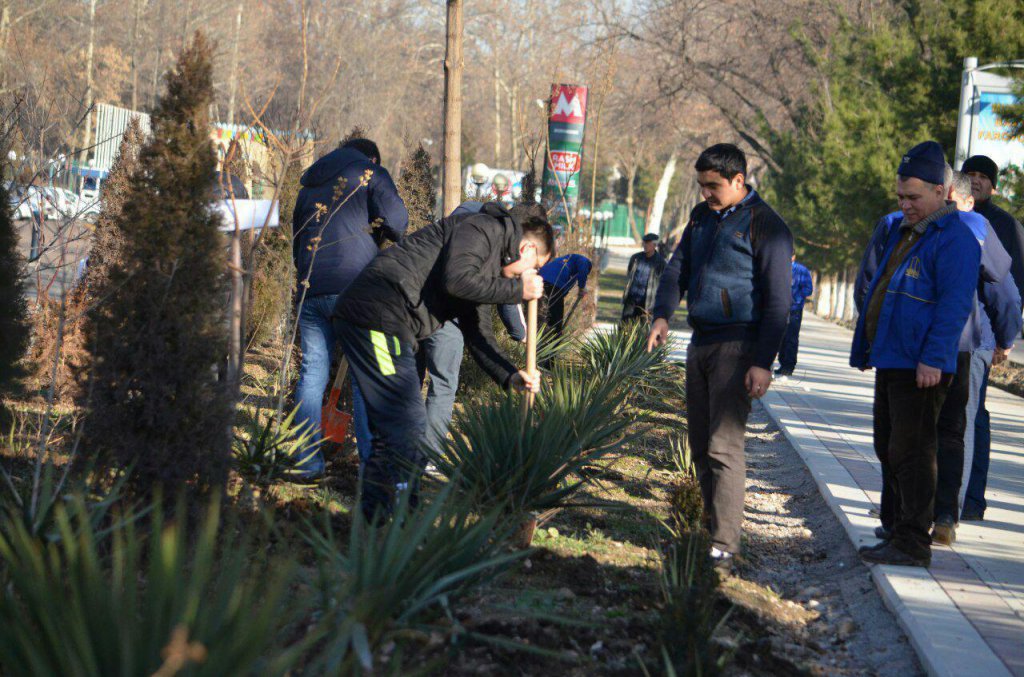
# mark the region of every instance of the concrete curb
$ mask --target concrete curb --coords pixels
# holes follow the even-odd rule
[[[908,636],[925,670],[933,677],[958,677],[969,674],[997,677],[1009,676],[1010,672],[931,574],[925,569],[877,565],[870,567],[872,577],[885,603]],[[875,523],[866,510],[855,506],[873,503],[847,470],[803,422],[796,417],[776,392],[771,391],[761,400],[767,412],[805,462],[822,495],[856,546],[875,542],[872,531]]]

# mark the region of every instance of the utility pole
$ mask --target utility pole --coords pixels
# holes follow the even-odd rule
[[[446,48],[444,66],[445,97],[444,101],[443,182],[443,216],[450,214],[459,204],[462,198],[461,163],[462,73],[464,64],[462,48],[463,26],[463,0],[446,0],[447,10],[446,33]]]

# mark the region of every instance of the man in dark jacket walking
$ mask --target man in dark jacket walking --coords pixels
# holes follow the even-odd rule
[[[302,358],[295,398],[298,403],[297,423],[311,425],[316,440],[320,439],[322,399],[329,381],[331,356],[335,343],[335,333],[330,319],[337,297],[378,253],[378,243],[370,233],[373,226],[377,235],[396,241],[408,227],[408,213],[388,172],[379,166],[380,154],[375,143],[365,139],[353,139],[318,160],[303,174],[293,216],[293,258],[298,278],[298,317]],[[361,458],[365,461],[369,451],[369,433],[361,394],[354,382],[353,402],[355,430]],[[310,480],[322,475],[325,466],[322,454],[317,450],[300,464],[299,479]]]
[[[491,305],[515,303],[540,298],[544,285],[536,269],[549,259],[554,249],[552,228],[538,206],[518,206],[510,212],[495,203],[487,203],[479,213],[446,217],[424,228],[379,255],[340,296],[333,312],[334,326],[366,402],[373,449],[363,475],[362,510],[367,520],[386,517],[392,508],[396,492],[409,491],[415,496],[415,484],[423,467],[421,448],[426,432],[426,417],[416,362],[417,343],[433,334],[443,323],[456,320],[473,357],[494,380],[506,388],[539,391],[539,374],[518,370],[501,351],[493,337]]]
[[[785,330],[791,304],[792,235],[784,222],[745,180],[747,168],[745,154],[733,144],[716,144],[702,152],[695,166],[704,201],[694,209],[680,242],[660,281],[653,313],[654,320],[648,340],[648,350],[668,340],[668,321],[685,294],[693,335],[687,353],[686,380],[690,445],[701,488],[713,544],[710,555],[717,567],[728,570],[739,550],[744,499],[745,470],[744,435],[752,398],[762,398],[771,384],[771,370]]]
[[[623,308],[621,318],[622,323],[633,320],[646,320],[654,306],[658,285],[666,264],[664,257],[657,251],[659,236],[655,233],[648,233],[643,238],[643,250],[631,256],[627,268],[627,278],[623,296]]]

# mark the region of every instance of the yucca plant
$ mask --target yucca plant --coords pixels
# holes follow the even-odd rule
[[[103,537],[92,528],[80,496],[75,508],[60,503],[53,509],[61,537],[54,543],[41,543],[19,521],[0,534],[0,570],[4,579],[0,602],[0,671],[7,676],[68,675],[90,676],[283,674],[295,659],[299,648],[281,649],[276,638],[285,618],[281,603],[290,566],[262,561],[249,538],[236,538],[232,527],[221,529],[218,502],[211,504],[196,534],[187,533],[187,509],[180,501],[174,522],[164,522],[162,506],[155,499],[147,538],[136,529],[136,521],[125,516],[111,533]],[[290,609],[302,609],[302,598],[289,601]]]
[[[661,559],[660,586],[662,605],[659,635],[665,674],[692,677],[707,677],[719,674],[728,657],[711,641],[727,620],[730,611],[720,609],[717,596],[718,576],[709,559],[710,539],[705,531],[694,530],[683,532],[671,532],[671,542],[666,546],[657,546]]]
[[[620,396],[640,409],[659,409],[667,402],[685,398],[683,387],[684,379],[682,370],[668,359],[673,347],[671,342],[661,345],[648,352],[646,327],[638,323],[627,323],[606,331],[595,330],[580,344],[579,354],[586,371],[620,385]]]
[[[261,424],[259,414],[244,425],[242,433],[235,435],[232,447],[233,463],[238,473],[255,483],[267,483],[286,478],[291,474],[302,472],[313,459],[313,452],[320,442],[315,440],[313,428],[295,423],[298,406],[278,423],[272,415]]]
[[[382,657],[382,648],[393,642],[426,640],[432,631],[442,631],[453,643],[462,635],[476,636],[460,627],[452,611],[459,599],[476,586],[495,577],[529,552],[506,552],[503,546],[511,528],[501,520],[501,508],[472,514],[464,504],[459,504],[450,487],[442,489],[429,504],[412,511],[405,496],[399,497],[392,520],[377,526],[355,518],[346,547],[337,542],[326,514],[324,526],[310,529],[308,538],[316,553],[320,571],[320,611],[325,639],[320,643],[316,658],[307,666],[318,674],[346,674],[383,671],[404,675],[400,653]]]
[[[573,500],[581,487],[598,476],[589,469],[609,464],[636,432],[628,432],[632,421],[618,414],[619,404],[612,398],[616,386],[585,377],[576,369],[571,379],[564,370],[559,370],[551,385],[542,391],[532,412],[524,416],[519,399],[507,396],[475,410],[460,421],[458,430],[439,452],[427,450],[427,454],[439,473],[465,498],[482,509],[502,505],[513,514],[540,513],[583,503]]]
[[[110,525],[110,511],[123,497],[123,488],[128,471],[123,472],[107,487],[89,479],[94,477],[90,467],[83,467],[72,473],[78,444],[77,438],[62,468],[57,466],[50,450],[53,441],[48,436],[40,441],[30,439],[25,434],[25,419],[12,422],[6,441],[9,452],[13,458],[19,458],[31,464],[31,474],[27,476],[12,474],[4,464],[0,464],[0,476],[4,482],[0,486],[0,532],[11,533],[16,524],[30,537],[47,543],[59,540],[62,534],[56,522],[56,508],[61,505],[77,519],[72,519],[73,524],[83,523],[94,533],[102,533],[106,525]],[[81,500],[70,500],[74,496]]]

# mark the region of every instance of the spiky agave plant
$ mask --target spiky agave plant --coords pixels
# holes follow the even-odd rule
[[[303,471],[313,458],[311,451],[320,446],[311,427],[294,423],[298,408],[297,407],[278,423],[274,416],[269,416],[261,423],[258,415],[244,426],[242,434],[236,434],[232,445],[233,463],[238,473],[255,483],[269,483]]]
[[[169,675],[284,674],[294,661],[301,647],[281,648],[276,637],[287,618],[281,603],[290,567],[282,562],[262,562],[250,539],[234,537],[234,528],[221,528],[218,502],[212,502],[196,534],[188,534],[185,502],[179,502],[174,522],[164,522],[162,508],[155,498],[148,538],[138,531],[135,519],[120,519],[120,526],[107,535],[100,534],[89,524],[84,507],[55,506],[55,518],[63,537],[49,544],[34,537],[20,522],[0,534],[0,558],[4,579],[0,600],[0,672],[6,675]],[[302,598],[290,600],[289,609],[303,609]]]
[[[662,603],[660,626],[658,632],[665,674],[692,677],[706,677],[719,674],[729,656],[713,644],[712,639],[728,619],[729,611],[718,604],[717,594],[718,576],[707,556],[711,541],[705,531],[671,532],[671,541],[668,545],[656,547],[661,557],[660,588]]]
[[[356,517],[345,547],[338,543],[326,514],[324,526],[309,529],[308,538],[316,554],[320,571],[320,611],[324,636],[309,667],[318,674],[358,674],[382,669],[381,648],[392,642],[426,640],[434,630],[448,634],[453,643],[462,635],[477,636],[460,628],[452,610],[460,599],[475,586],[492,579],[528,552],[506,552],[503,547],[510,527],[501,520],[502,509],[474,512],[457,500],[450,487],[441,490],[427,506],[411,511],[406,497],[400,497],[392,520],[377,526]],[[388,655],[389,673],[408,674],[401,667],[401,654]]]
[[[629,431],[632,421],[618,414],[619,404],[614,397],[616,385],[590,377],[578,370],[558,369],[551,385],[538,396],[534,411],[524,415],[518,398],[505,397],[477,409],[462,419],[457,431],[440,452],[426,451],[439,473],[464,497],[481,510],[503,505],[512,514],[541,513],[579,504],[574,497],[584,485],[598,476],[591,468],[607,465],[636,433]]]

